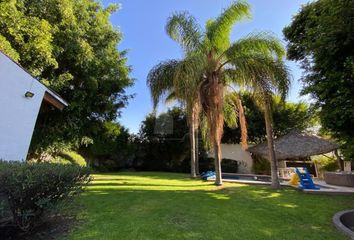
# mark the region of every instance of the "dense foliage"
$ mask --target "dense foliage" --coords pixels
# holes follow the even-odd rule
[[[176,171],[188,172],[189,166],[189,139],[187,121],[185,112],[178,108],[173,108],[164,113],[163,113],[156,117],[156,116],[152,114],[147,116],[142,125],[138,135],[134,140],[137,148],[135,155],[135,166],[139,169],[145,170]]]
[[[72,164],[84,167],[84,166],[88,166],[85,158],[77,152],[70,150],[63,150],[58,152],[53,156],[53,155],[46,154],[42,154],[42,158],[33,158],[27,159],[28,164],[29,163],[35,163],[44,162],[48,163],[67,164]]]
[[[354,159],[354,99],[353,95],[354,83],[354,1],[332,0],[318,0],[305,5],[295,17],[290,25],[284,29],[284,34],[288,42],[288,58],[300,62],[305,74],[302,80],[304,84],[303,93],[312,95],[316,102],[316,106],[320,109],[319,114],[323,128],[344,144],[342,151],[348,159]]]
[[[138,134],[130,139],[129,148],[130,156],[126,162],[121,162],[122,166],[135,168],[141,170],[153,170],[183,172],[188,172],[190,164],[189,161],[189,139],[186,112],[178,108],[173,108],[158,116],[152,115],[148,115],[144,121]],[[315,123],[313,114],[307,105],[303,103],[282,102],[278,97],[274,97],[272,108],[274,127],[274,133],[276,137],[284,135],[295,129],[300,130],[305,130],[312,127]],[[240,95],[244,106],[250,143],[256,144],[266,140],[265,124],[262,112],[250,94],[245,92]],[[240,128],[230,128],[225,124],[222,142],[230,144],[240,144]],[[204,148],[203,139],[200,137],[199,145],[200,167],[201,172],[208,170],[214,169],[212,158],[208,157]],[[233,172],[238,169],[230,163],[223,161],[223,170],[226,168]],[[265,172],[269,170],[268,164],[265,169],[261,168],[258,172]]]
[[[15,224],[23,231],[28,231],[36,225],[45,211],[49,209],[60,201],[67,199],[80,192],[82,188],[90,179],[88,168],[80,167],[76,165],[69,165],[45,163],[37,163],[31,164],[16,162],[1,162],[0,164],[0,192],[4,194],[7,198],[9,207],[12,213]],[[1,207],[6,205],[0,204]]]
[[[6,53],[25,68],[43,83],[58,92],[63,98],[69,102],[69,107],[65,108],[63,112],[56,111],[46,108],[40,112],[32,144],[32,150],[44,149],[52,145],[56,143],[60,149],[69,143],[77,145],[91,141],[96,127],[106,121],[115,120],[119,115],[120,108],[124,107],[129,97],[125,93],[124,88],[132,84],[132,80],[128,77],[130,69],[126,64],[125,52],[118,52],[117,45],[121,39],[121,33],[113,27],[109,20],[110,16],[118,9],[118,5],[111,5],[104,9],[97,0],[39,0],[35,1],[27,0],[0,0],[0,49]]]
[[[128,168],[131,166],[132,156],[134,149],[128,130],[120,125],[121,124],[114,122],[108,121],[98,125],[93,133],[92,143],[81,147],[80,152],[84,155],[88,162],[90,166],[97,170],[104,171],[112,171],[117,170],[123,168]]]
[[[273,97],[272,106],[271,106],[273,121],[273,128],[274,136],[277,137],[284,135],[295,129],[300,130],[305,130],[315,125],[315,117],[313,111],[305,103],[299,102],[301,103],[284,102],[278,97]],[[249,93],[244,92],[241,95],[242,102],[244,106],[245,114],[247,123],[247,127],[249,143],[256,144],[266,141],[266,131],[263,113],[257,104]],[[232,129],[225,124],[224,129],[224,135],[222,141],[224,143],[239,143],[241,134],[240,128],[236,128]]]

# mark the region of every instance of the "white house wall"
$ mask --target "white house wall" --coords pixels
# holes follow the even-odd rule
[[[2,53],[0,51],[0,159],[5,160],[25,160],[28,151],[34,128],[44,94],[46,89],[44,86],[34,79],[26,72]],[[31,98],[27,98],[24,96],[27,91],[33,92],[34,96]]]
[[[238,161],[239,165],[238,169],[239,173],[251,173],[252,171],[253,160],[249,152],[243,150],[240,144],[221,144],[222,158],[227,159],[232,159]],[[214,156],[213,152],[209,153],[209,157],[214,157]]]

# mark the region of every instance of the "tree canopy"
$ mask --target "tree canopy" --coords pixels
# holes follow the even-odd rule
[[[10,56],[43,83],[58,92],[63,98],[69,102],[69,106],[62,112],[54,111],[42,111],[39,116],[31,148],[36,150],[38,146],[46,147],[56,142],[72,143],[79,145],[83,140],[92,138],[98,122],[113,121],[119,116],[119,110],[126,105],[129,98],[124,89],[132,84],[133,80],[129,76],[130,71],[124,51],[118,51],[117,46],[121,39],[121,33],[113,27],[109,20],[112,13],[118,10],[118,5],[111,5],[105,8],[97,0],[9,0],[0,2],[0,49]]]
[[[319,111],[319,115],[323,128],[333,136],[343,143],[343,151],[348,159],[354,159],[354,96],[353,98],[354,85],[354,1],[332,0],[316,0],[302,7],[298,14],[294,17],[291,24],[284,29],[284,33],[285,37],[288,42],[288,59],[299,61],[304,71],[304,75],[302,79],[304,86],[302,92],[304,94],[309,94],[315,100],[315,104]]]

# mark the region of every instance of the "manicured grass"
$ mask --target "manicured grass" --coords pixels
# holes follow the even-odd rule
[[[68,239],[109,239],[116,240],[149,239],[154,240],[161,239],[165,240],[172,239],[240,239],[244,240],[261,239],[299,239],[303,240],[314,239],[348,239],[334,228],[331,218],[335,212],[354,207],[354,196],[331,196],[309,195],[287,188],[277,191],[261,186],[252,186],[229,183],[220,189],[210,183],[197,180],[190,180],[186,174],[139,172],[123,173],[94,175],[94,180],[87,190],[78,200],[83,207],[79,217],[81,221],[72,231],[69,235]]]

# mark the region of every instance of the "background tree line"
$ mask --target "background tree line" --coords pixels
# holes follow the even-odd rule
[[[123,132],[124,142],[120,136],[120,131],[114,131],[111,140],[102,142],[96,140],[94,144],[89,146],[85,151],[92,151],[97,148],[102,154],[102,150],[108,149],[104,154],[98,156],[97,152],[91,155],[96,159],[92,159],[93,167],[103,170],[112,171],[127,168],[149,171],[150,170],[158,171],[189,172],[190,168],[190,138],[186,111],[179,107],[174,107],[159,115],[152,114],[148,115],[142,123],[138,134],[130,136],[127,132]],[[282,102],[276,95],[271,108],[273,117],[275,138],[288,133],[294,129],[303,130],[307,130],[316,125],[316,118],[307,104],[303,103]],[[245,114],[247,123],[249,142],[252,144],[257,144],[266,140],[266,134],[263,113],[248,92],[242,92],[241,97],[244,104]],[[225,124],[222,143],[231,144],[241,144],[240,127],[231,128]],[[203,138],[200,135],[198,145],[199,145],[200,171],[205,171],[213,168],[213,161],[207,155],[207,149],[204,148]]]

